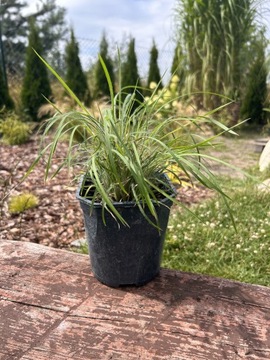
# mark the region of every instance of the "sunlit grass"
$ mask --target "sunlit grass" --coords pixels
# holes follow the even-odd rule
[[[162,266],[195,273],[200,273],[237,280],[244,282],[253,283],[270,286],[270,193],[257,191],[257,186],[253,181],[225,179],[223,181],[225,188],[229,188],[232,200],[230,204],[234,214],[237,232],[235,230],[222,201],[217,197],[193,207],[193,211],[201,220],[186,212],[175,210],[172,214],[168,228],[164,251]]]

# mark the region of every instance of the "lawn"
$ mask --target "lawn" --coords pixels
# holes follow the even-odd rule
[[[207,274],[245,282],[270,286],[270,193],[258,191],[257,182],[249,179],[233,179],[229,177],[221,177],[220,182],[231,198],[229,202],[235,223],[235,227],[231,219],[226,206],[219,197],[214,197],[190,208],[194,214],[174,208],[168,228],[164,251],[162,266],[190,272]]]

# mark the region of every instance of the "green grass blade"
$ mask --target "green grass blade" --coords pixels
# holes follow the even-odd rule
[[[87,113],[89,113],[87,109],[75,94],[66,83],[58,73],[47,63],[45,59],[44,59],[37,53],[35,49],[33,49],[33,50],[38,57],[44,64],[48,69],[57,79],[59,81],[66,91],[70,96],[79,106],[82,109]]]

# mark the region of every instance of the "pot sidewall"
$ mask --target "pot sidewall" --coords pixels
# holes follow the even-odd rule
[[[96,278],[103,283],[109,286],[116,287],[127,285],[144,285],[159,274],[163,247],[172,201],[168,199],[164,199],[159,205],[155,205],[159,222],[159,229],[148,222],[135,204],[129,203],[125,207],[125,203],[115,204],[118,211],[130,226],[128,227],[123,225],[116,221],[114,217],[106,210],[102,215],[102,208],[99,204],[91,206],[91,201],[81,197],[78,190],[77,195],[83,212],[86,236],[88,244],[90,258],[92,270]],[[145,210],[148,216],[153,219],[147,208]]]

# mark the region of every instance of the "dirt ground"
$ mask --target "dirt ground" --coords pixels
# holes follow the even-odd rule
[[[56,178],[44,183],[44,163],[40,163],[30,176],[20,185],[20,180],[31,163],[35,158],[38,151],[38,140],[33,140],[26,144],[18,146],[8,146],[0,143],[0,239],[11,240],[29,241],[59,248],[68,248],[71,242],[84,237],[84,229],[81,211],[75,196],[76,187],[70,185],[68,173],[63,170]],[[216,150],[211,150],[210,154],[218,157],[243,170],[258,164],[259,154],[254,151],[254,140],[225,138],[220,146]],[[8,207],[9,196],[25,193],[30,192],[37,196],[39,200],[38,206],[19,215],[9,214]],[[184,187],[178,189],[179,199],[188,205],[200,202],[212,195],[211,191],[200,186]],[[241,176],[241,173],[220,164],[211,164],[212,170],[219,173],[234,176]]]
[[[246,170],[258,164],[260,153],[256,151],[256,147],[255,143],[258,138],[251,138],[231,137],[227,138],[223,137],[216,141],[217,145],[209,151],[210,155],[216,157],[221,160],[235,167],[235,169],[229,167],[220,163],[216,162],[214,163],[210,161],[211,165],[211,169],[214,173],[228,175],[232,177],[240,177],[244,176],[241,170]]]

